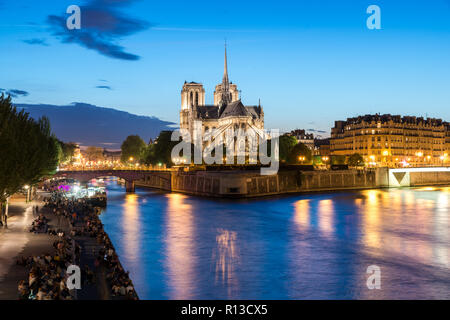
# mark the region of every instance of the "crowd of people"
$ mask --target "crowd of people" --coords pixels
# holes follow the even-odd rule
[[[99,274],[106,274],[106,279],[110,286],[111,295],[120,299],[139,299],[127,272],[123,268],[112,244],[98,216],[98,210],[85,199],[69,199],[64,196],[64,192],[58,191],[52,191],[49,197],[45,199],[44,210],[55,217],[56,225],[49,225],[49,219],[41,212],[33,223],[30,232],[45,232],[58,238],[54,244],[55,253],[18,259],[17,263],[30,269],[28,282],[21,281],[18,288],[20,299],[50,300],[55,299],[72,299],[73,297],[67,287],[67,267],[72,264],[80,265],[81,248],[76,241],[76,237],[87,237],[96,238],[98,249],[94,253],[96,257],[94,267]],[[82,283],[95,283],[95,274],[86,263],[81,271]]]
[[[67,287],[67,275],[66,271],[68,266],[74,264],[74,260],[78,258],[76,254],[80,250],[76,250],[77,246],[71,238],[62,234],[54,241],[53,245],[55,252],[52,254],[49,253],[27,257],[23,257],[17,260],[17,264],[27,267],[29,270],[28,281],[21,280],[18,287],[19,293],[19,299],[26,300],[72,300],[73,296]]]
[[[30,232],[37,233],[47,233],[48,231],[48,220],[43,214],[39,214],[39,216],[32,222],[32,226],[31,227]]]

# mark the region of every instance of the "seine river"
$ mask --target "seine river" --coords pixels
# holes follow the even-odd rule
[[[141,299],[450,299],[450,188],[397,189],[300,195],[237,201],[202,198],[173,193],[162,193],[138,188],[136,194],[126,194],[123,187],[111,181],[108,185],[108,205],[101,218],[125,268],[129,271]],[[367,267],[377,265],[381,272],[381,289],[369,290],[367,286]]]

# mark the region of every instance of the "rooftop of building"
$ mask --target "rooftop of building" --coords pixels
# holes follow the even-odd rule
[[[225,105],[226,106],[221,107],[213,105],[196,106],[197,113],[197,117],[206,120],[220,119],[228,117],[251,117],[254,119],[261,118],[262,110],[261,106],[244,106],[240,99]]]
[[[314,138],[314,134],[310,133],[307,133],[306,130],[302,129],[295,129],[297,130],[292,130],[292,131],[288,133],[288,135],[297,137],[298,139],[300,136],[300,139],[306,139],[313,140]]]
[[[439,126],[444,125],[449,127],[449,123],[437,118],[428,118],[412,116],[406,116],[386,114],[377,114],[371,115],[369,114],[361,116],[349,118],[345,121],[336,121],[335,126],[336,127],[354,124],[366,123],[379,122],[384,123],[391,122],[395,123],[412,124],[419,124]]]

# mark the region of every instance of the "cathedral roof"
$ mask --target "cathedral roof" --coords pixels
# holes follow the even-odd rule
[[[257,106],[244,106],[240,100],[237,100],[226,105],[220,111],[218,106],[211,105],[197,106],[197,117],[204,120],[212,119],[210,120],[229,117],[251,117],[256,119],[261,117],[261,108]]]
[[[217,119],[219,118],[218,111],[218,107],[213,105],[205,105],[203,106],[198,106],[196,107],[198,115],[198,118],[205,119]]]
[[[226,105],[220,115],[220,118],[223,118],[233,116],[248,116],[250,115],[246,108],[239,99]]]

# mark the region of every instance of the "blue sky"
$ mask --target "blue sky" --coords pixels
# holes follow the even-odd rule
[[[265,110],[266,128],[279,128],[284,131],[296,128],[314,129],[328,133],[335,120],[366,113],[385,113],[437,117],[450,121],[450,0],[414,1],[389,0],[294,1],[166,1],[97,0],[13,1],[0,0],[0,89],[25,91],[29,94],[17,94],[14,101],[20,103],[43,103],[63,105],[73,102],[84,102],[177,122],[179,117],[181,87],[185,80],[201,82],[205,85],[207,103],[212,103],[214,86],[221,81],[223,70],[223,42],[227,39],[230,80],[237,84],[245,104],[257,104],[259,98]],[[64,12],[71,3],[82,7],[82,29],[93,39],[89,46],[83,37],[74,38],[58,26],[60,19],[70,16]],[[367,7],[376,3],[381,9],[381,30],[370,30],[366,27]],[[83,19],[84,7],[92,19]],[[103,28],[102,23],[113,23]]]

